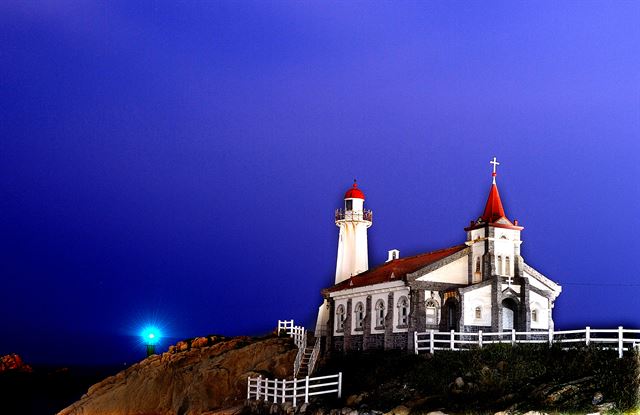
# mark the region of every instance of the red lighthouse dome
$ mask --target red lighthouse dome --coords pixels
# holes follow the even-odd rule
[[[351,199],[356,198],[361,199],[365,199],[364,193],[359,189],[355,180],[354,181],[353,186],[346,192],[344,198],[347,199]]]

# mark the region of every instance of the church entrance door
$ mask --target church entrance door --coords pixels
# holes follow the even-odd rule
[[[447,331],[454,330],[458,330],[458,322],[459,318],[458,311],[458,303],[455,298],[451,298],[446,301],[444,308],[444,315],[441,322],[441,327]]]
[[[517,305],[513,299],[506,299],[502,301],[502,331],[505,331],[515,329],[517,330],[516,317]]]

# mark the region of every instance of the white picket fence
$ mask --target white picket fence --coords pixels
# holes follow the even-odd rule
[[[315,396],[336,393],[338,398],[341,398],[342,382],[342,372],[337,373],[339,374],[334,375],[315,377],[306,376],[305,378],[291,380],[262,378],[261,376],[254,378],[249,377],[247,383],[247,400],[264,400],[265,402],[282,403],[287,401],[292,402],[295,408],[302,400],[308,404],[310,397]]]
[[[295,326],[294,320],[278,320],[278,324],[277,331],[279,336],[283,332],[287,334],[294,339],[294,343],[298,347],[298,351],[294,365],[294,376],[298,375],[302,362],[307,344],[308,332],[303,326]],[[319,338],[316,338],[312,354],[308,363],[308,374],[312,373],[319,355],[320,345]]]
[[[624,352],[640,346],[640,330],[625,329],[621,327],[614,329],[593,329],[587,326],[584,330],[542,331],[518,332],[514,330],[502,332],[489,332],[467,333],[451,331],[447,332],[437,332],[433,330],[426,332],[414,332],[414,350],[416,354],[427,351],[433,354],[436,350],[466,350],[474,348],[481,348],[485,345],[499,343],[522,344],[539,343],[575,345],[582,344],[586,345],[595,344],[600,345],[604,348],[617,350],[621,359]]]

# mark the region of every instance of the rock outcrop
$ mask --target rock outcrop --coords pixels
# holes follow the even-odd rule
[[[88,393],[77,402],[61,411],[58,415],[88,415],[92,414],[111,415],[190,415],[201,414],[241,403],[245,398],[247,377],[261,375],[271,377],[285,378],[292,375],[297,349],[289,338],[272,338],[256,341],[244,337],[221,341],[215,344],[203,347],[202,340],[197,341],[199,347],[187,348],[173,347],[172,352],[152,356],[129,368],[90,387]]]
[[[32,372],[32,369],[29,365],[25,364],[20,356],[16,354],[11,354],[0,357],[0,373],[8,371],[23,372]]]

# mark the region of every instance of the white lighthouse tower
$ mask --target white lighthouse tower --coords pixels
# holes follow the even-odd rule
[[[365,210],[363,205],[365,198],[364,193],[358,188],[355,179],[354,184],[346,193],[344,197],[344,208],[335,210],[335,222],[339,229],[339,239],[335,280],[335,285],[355,275],[368,270],[368,255],[367,230],[372,224],[372,214],[371,210]]]

